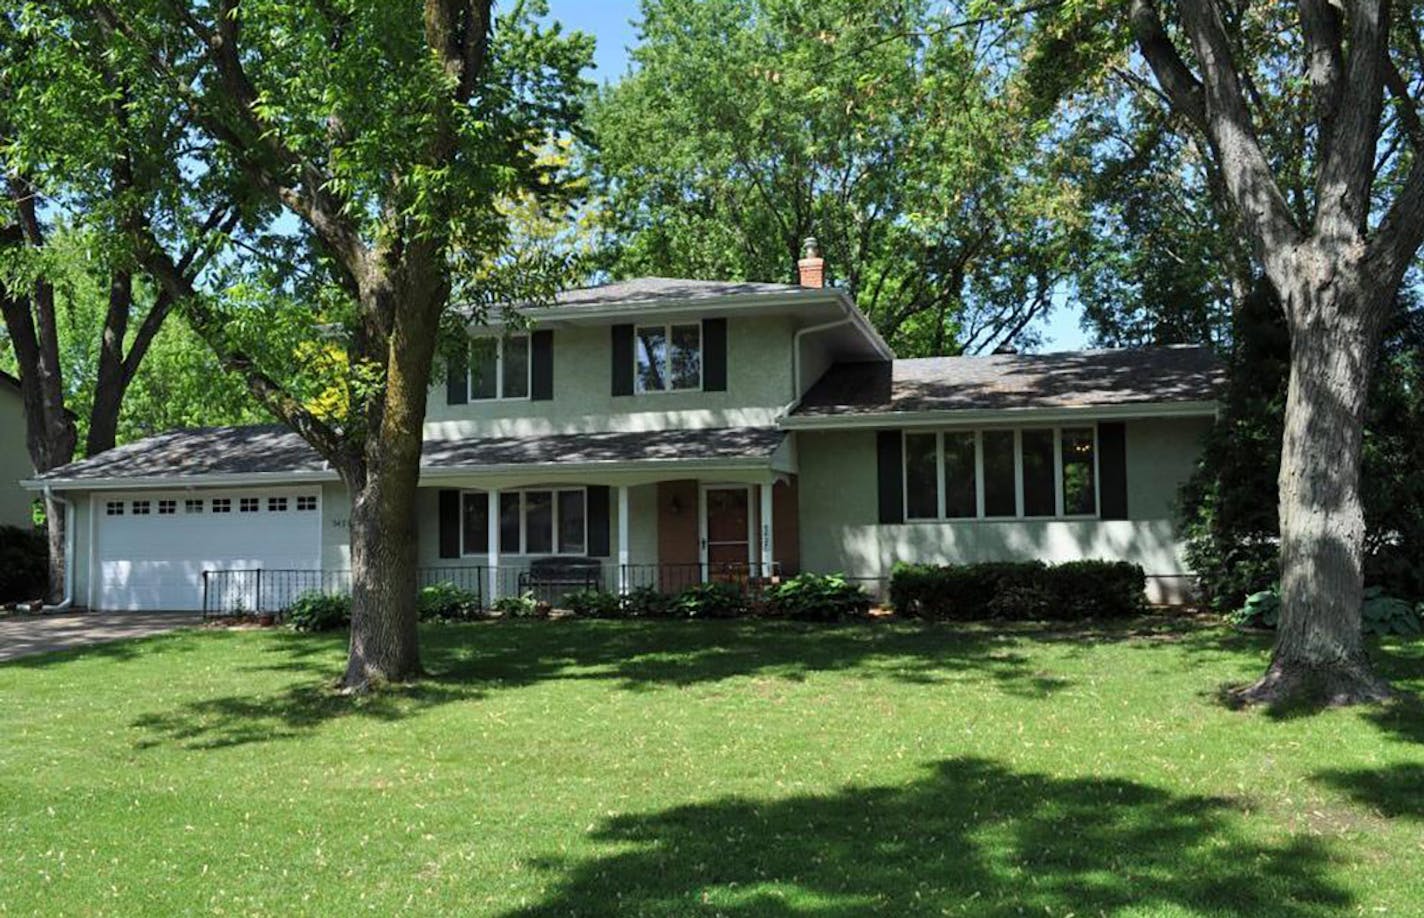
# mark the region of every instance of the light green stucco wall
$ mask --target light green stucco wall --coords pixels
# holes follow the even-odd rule
[[[1209,419],[1176,419],[1127,422],[1127,470],[1130,519],[1121,521],[1046,520],[932,522],[879,525],[875,431],[799,432],[800,500],[803,568],[814,571],[843,571],[857,577],[886,578],[896,562],[951,563],[1038,559],[1051,562],[1096,558],[1129,560],[1141,564],[1149,576],[1149,595],[1156,601],[1179,601],[1189,587],[1187,570],[1174,532],[1172,506],[1178,488],[1189,474],[1210,423]]]
[[[33,468],[26,446],[26,429],[20,395],[7,383],[0,383],[0,525],[28,527],[32,525],[31,503],[35,495],[21,488],[17,482],[33,476]]]
[[[673,392],[613,397],[611,393],[610,326],[557,328],[554,332],[554,398],[550,401],[477,401],[465,405],[447,406],[445,380],[439,373],[428,399],[427,433],[442,436],[516,436],[608,430],[644,430],[738,426],[774,426],[782,410],[793,400],[791,345],[796,327],[789,316],[735,317],[728,319],[728,390],[723,392]]]

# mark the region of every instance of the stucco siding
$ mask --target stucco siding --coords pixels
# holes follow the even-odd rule
[[[32,477],[34,471],[26,446],[26,429],[20,396],[8,384],[0,383],[0,472],[0,525],[27,527],[32,525],[31,503],[35,495],[21,488],[18,481]]]
[[[474,401],[464,405],[447,405],[445,379],[440,373],[428,396],[427,433],[441,437],[530,436],[597,431],[626,431],[753,426],[774,426],[787,404],[793,400],[791,343],[794,332],[793,320],[784,316],[728,319],[728,389],[723,392],[669,392],[615,397],[611,393],[610,326],[566,327],[554,329],[553,360],[554,396],[551,401],[532,402],[528,400]]]
[[[1134,421],[1127,424],[1127,472],[1130,520],[1045,520],[878,523],[875,431],[798,432],[800,463],[800,518],[803,568],[814,571],[843,571],[853,576],[883,581],[897,562],[948,563],[1038,559],[1053,563],[1085,559],[1123,559],[1141,564],[1149,577],[1149,596],[1156,601],[1181,601],[1189,585],[1189,576],[1174,529],[1172,509],[1178,488],[1190,473],[1209,420]]]

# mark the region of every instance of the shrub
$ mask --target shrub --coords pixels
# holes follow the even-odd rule
[[[296,630],[304,632],[315,632],[338,629],[349,626],[351,614],[351,601],[348,596],[327,594],[318,592],[308,592],[299,596],[287,610],[288,621]]]
[[[1139,613],[1144,607],[1145,575],[1140,566],[1126,562],[1082,561],[1052,566],[1036,561],[937,566],[899,564],[893,570],[890,592],[891,603],[898,613],[930,619],[967,620],[1025,620],[1046,619],[1069,620],[1130,616]]]
[[[1424,626],[1421,622],[1421,609],[1403,599],[1386,595],[1381,587],[1373,587],[1365,591],[1362,609],[1362,629],[1367,635],[1382,636],[1394,635],[1413,636],[1424,632]],[[1260,591],[1248,597],[1242,606],[1225,616],[1228,621],[1238,627],[1276,628],[1279,624],[1282,605],[1278,585],[1270,589]]]
[[[0,526],[0,602],[25,601],[42,598],[46,592],[48,583],[48,549],[44,530]]]
[[[632,618],[667,618],[675,616],[678,612],[676,598],[650,586],[644,586],[633,590],[623,597],[623,610],[625,615]]]
[[[580,617],[614,619],[623,617],[623,606],[621,598],[618,594],[598,589],[584,589],[566,595],[563,600],[564,607]]]
[[[546,603],[541,603],[532,592],[526,592],[518,596],[501,597],[491,604],[491,611],[510,618],[525,618],[542,617],[548,613],[548,607]]]
[[[1383,589],[1376,587],[1366,591],[1362,608],[1362,627],[1365,633],[1380,636],[1396,635],[1413,636],[1421,633],[1420,611],[1412,604],[1396,597],[1383,595]]]
[[[1236,627],[1274,628],[1279,624],[1281,601],[1277,586],[1269,589],[1258,591],[1248,596],[1241,607],[1227,615],[1227,620]]]
[[[470,620],[479,616],[481,609],[481,600],[477,593],[461,588],[450,582],[444,582],[423,588],[418,599],[419,616],[422,621],[433,620]]]
[[[730,619],[745,615],[749,610],[748,600],[738,587],[727,583],[711,582],[691,586],[681,592],[676,598],[674,607],[681,616],[697,619]]]
[[[765,598],[771,614],[807,621],[837,621],[848,617],[864,615],[870,608],[870,597],[860,585],[849,582],[842,573],[823,575],[803,573],[768,589]]]

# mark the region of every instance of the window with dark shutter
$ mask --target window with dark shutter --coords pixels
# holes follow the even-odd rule
[[[1098,424],[1098,460],[1100,517],[1105,520],[1124,520],[1129,518],[1126,459],[1125,424],[1120,422]]]
[[[634,391],[634,325],[612,325],[611,332],[611,366],[612,396],[632,395]]]
[[[877,432],[879,522],[883,524],[897,524],[904,522],[903,463],[903,438],[899,430]]]
[[[703,391],[726,391],[728,379],[727,350],[727,320],[722,318],[704,320],[702,324],[703,374]]]
[[[592,557],[609,557],[611,552],[610,523],[610,509],[611,489],[607,486],[589,485],[587,489],[587,527],[588,555]]]
[[[469,355],[467,340],[459,346],[456,352],[447,356],[447,405],[463,405],[468,403]]]
[[[531,337],[531,386],[530,395],[532,400],[553,400],[554,394],[553,339],[555,333],[551,330],[534,331]]]
[[[439,507],[439,556],[443,559],[461,557],[461,507],[460,492],[455,490],[441,490],[438,495]]]

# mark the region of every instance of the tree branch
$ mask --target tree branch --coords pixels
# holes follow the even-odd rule
[[[1219,160],[1227,186],[1262,261],[1288,257],[1302,237],[1260,144],[1246,104],[1227,36],[1214,0],[1180,0],[1183,23],[1201,67],[1201,93],[1207,137]],[[1194,105],[1194,95],[1182,93],[1183,64],[1174,47],[1170,59],[1155,37],[1162,29],[1152,0],[1134,0],[1134,25],[1141,36],[1152,40],[1143,50],[1153,49],[1148,61],[1175,100],[1183,98],[1183,104]],[[1279,272],[1283,265],[1267,265]],[[1156,30],[1149,26],[1155,20]]]
[[[1325,236],[1342,239],[1366,233],[1370,209],[1370,192],[1374,179],[1374,166],[1388,57],[1389,28],[1387,3],[1382,0],[1354,0],[1349,7],[1349,55],[1341,99],[1333,121],[1320,121],[1318,127],[1324,150],[1318,175],[1316,229]]]
[[[1207,129],[1207,116],[1202,84],[1186,64],[1168,35],[1152,0],[1133,0],[1130,13],[1131,28],[1139,48],[1160,85],[1162,92],[1176,111],[1204,133]]]

